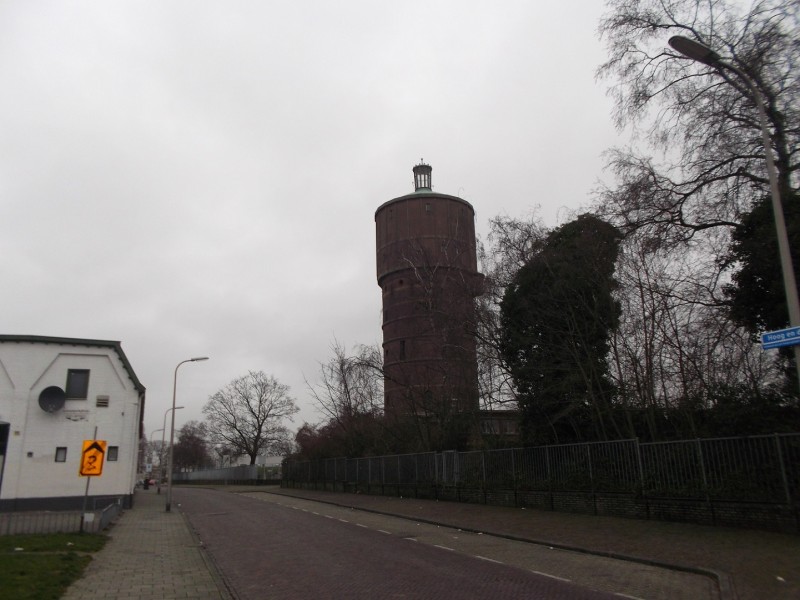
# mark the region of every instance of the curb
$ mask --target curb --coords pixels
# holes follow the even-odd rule
[[[217,567],[213,559],[209,554],[204,544],[184,513],[179,510],[179,512],[186,528],[198,548],[201,557],[210,575],[218,588],[221,600],[239,600],[239,596],[235,592],[233,588]]]

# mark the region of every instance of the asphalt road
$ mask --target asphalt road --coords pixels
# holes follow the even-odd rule
[[[591,590],[550,574],[504,564],[488,556],[465,553],[452,540],[459,537],[458,531],[419,525],[408,521],[342,509],[335,510],[314,503],[278,502],[279,498],[266,494],[250,495],[226,493],[207,489],[182,488],[176,494],[176,500],[231,590],[240,600],[345,598],[352,599],[401,598],[452,599],[583,599],[588,600],[619,599],[622,595]],[[437,537],[425,529],[443,529]]]

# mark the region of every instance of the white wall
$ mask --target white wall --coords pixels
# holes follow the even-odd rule
[[[127,495],[132,493],[135,482],[137,461],[140,394],[114,347],[84,346],[68,344],[17,342],[4,342],[0,343],[0,421],[10,423],[9,441],[0,491],[0,499],[83,496],[87,478],[78,475],[83,441],[92,439],[97,426],[97,438],[119,448],[118,460],[113,463],[106,460],[102,476],[91,478],[89,495]],[[66,400],[64,408],[51,414],[40,408],[38,400],[41,391],[50,386],[65,388],[68,369],[90,369],[88,395],[86,400]],[[66,462],[55,462],[56,447],[67,447]],[[96,407],[97,396],[109,396],[109,407]]]

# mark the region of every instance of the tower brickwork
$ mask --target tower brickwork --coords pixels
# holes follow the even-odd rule
[[[476,244],[473,206],[459,197],[433,192],[431,184],[431,166],[424,164],[414,166],[415,192],[383,203],[376,211],[377,280],[382,291],[383,309],[384,403],[387,414],[425,414],[474,411],[478,409],[477,365],[474,335],[474,299],[480,292],[482,277],[477,270]]]

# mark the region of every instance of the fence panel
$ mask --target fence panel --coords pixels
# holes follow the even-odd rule
[[[674,497],[692,499],[703,499],[705,495],[705,486],[702,468],[699,458],[697,441],[680,441],[643,444],[640,445],[643,473],[643,495],[653,497]]]
[[[777,454],[782,464],[785,481],[785,492],[788,504],[793,498],[795,502],[800,502],[800,435],[783,434],[773,436],[777,446],[780,450]]]
[[[534,447],[514,450],[515,454],[515,465],[517,466],[519,483],[519,489],[524,490],[548,490],[550,487],[550,454],[549,447]]]
[[[552,489],[560,491],[590,491],[592,487],[592,479],[589,444],[571,444],[571,445],[550,446],[550,478]]]
[[[504,449],[488,451],[484,453],[485,470],[485,478],[487,487],[491,489],[506,489],[504,490],[516,489],[517,485],[516,467],[515,460],[514,451]]]
[[[641,482],[639,471],[637,440],[623,440],[616,442],[589,444],[591,459],[591,472],[594,491],[635,493]]]
[[[484,473],[485,475],[484,453],[480,451],[465,452],[457,453],[456,458],[457,471],[456,475],[455,484],[471,488],[483,488],[485,480]]]
[[[346,481],[366,485],[402,485],[425,484],[489,490],[612,493],[622,493],[658,499],[775,503],[790,506],[800,502],[800,433],[767,436],[689,440],[640,444],[635,440],[484,451],[428,453],[352,459],[338,458],[325,461],[286,461],[285,480],[298,482]]]
[[[785,496],[784,479],[774,438],[767,437],[757,438],[733,438],[706,440],[702,441],[708,493],[711,498],[716,499],[765,502]]]

